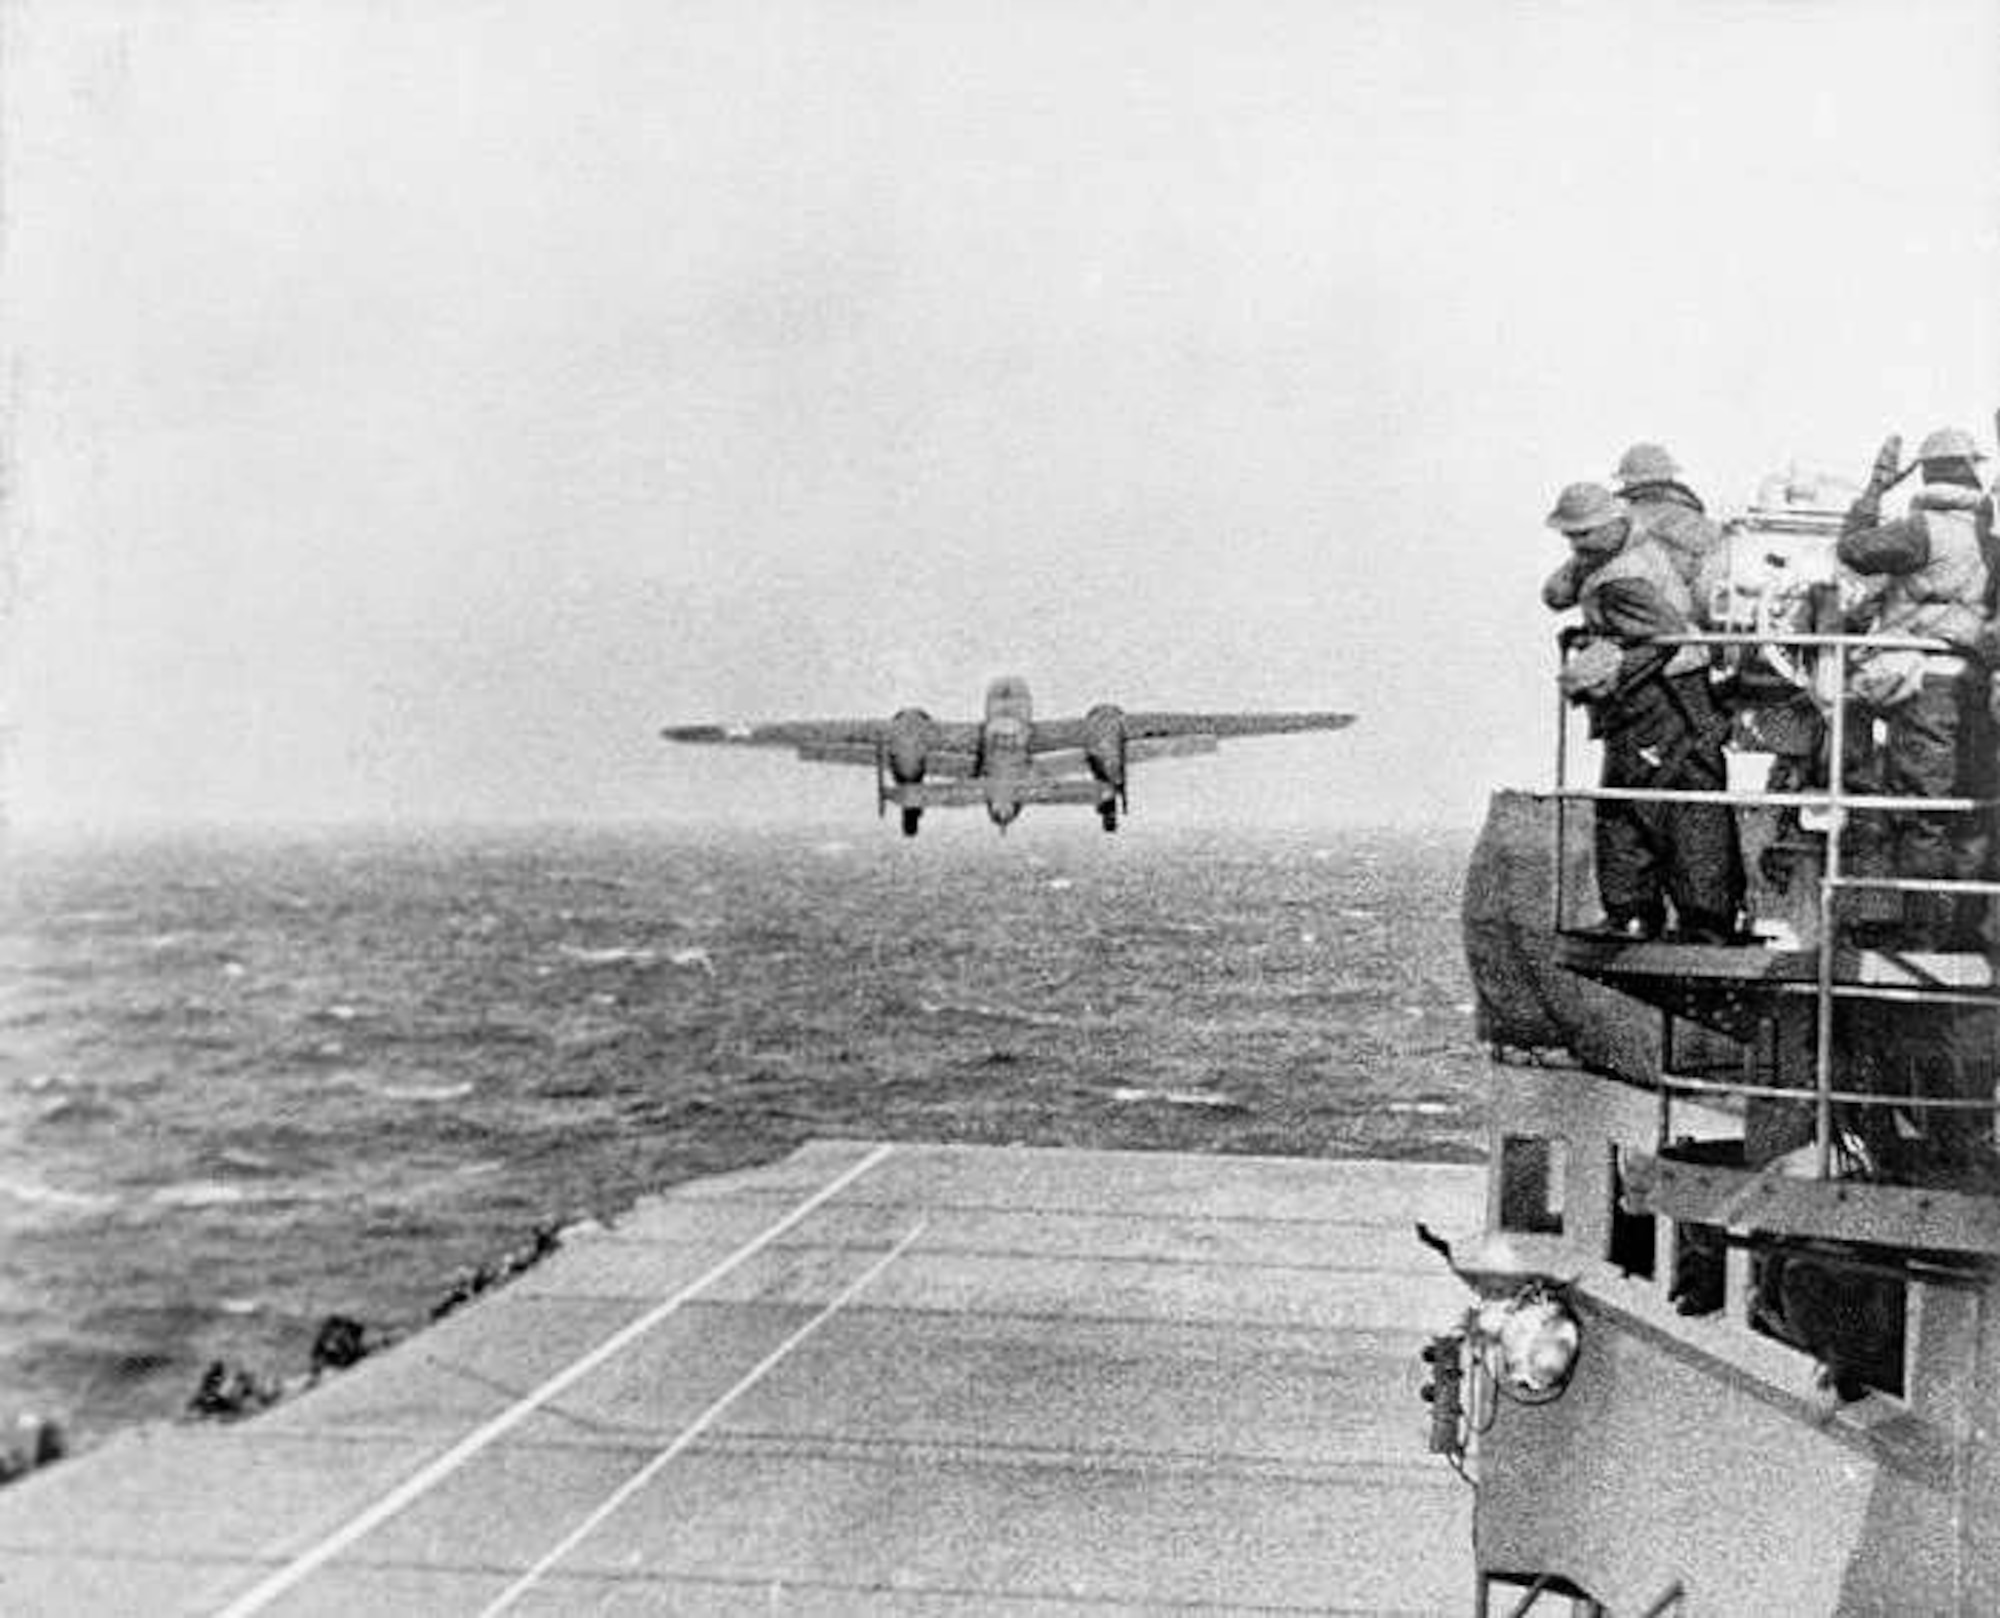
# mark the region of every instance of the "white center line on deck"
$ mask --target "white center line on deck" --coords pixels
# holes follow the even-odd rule
[[[596,1507],[585,1519],[479,1613],[478,1618],[490,1618],[508,1609],[561,1559],[692,1443],[723,1411],[874,1280],[921,1235],[927,1222],[921,1221],[867,1268],[868,1269],[705,1409],[672,1442]]]
[[[674,1313],[686,1302],[756,1254],[893,1153],[894,1143],[884,1143],[715,1266],[610,1336],[471,1433],[307,1551],[273,1572],[222,1610],[217,1618],[249,1618],[454,1472],[468,1460]]]

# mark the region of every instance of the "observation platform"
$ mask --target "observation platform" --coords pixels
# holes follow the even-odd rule
[[[1818,980],[1817,951],[1775,948],[1757,944],[1731,945],[1679,943],[1659,940],[1634,941],[1570,932],[1559,936],[1557,958],[1562,965],[1591,976],[1687,977],[1701,981],[1795,985],[1810,993]],[[2000,990],[2000,968],[1987,953],[1838,948],[1834,956],[1834,978],[1839,983],[1884,988],[1934,990]]]
[[[1726,945],[1627,940],[1584,933],[1565,933],[1558,936],[1554,959],[1562,966],[1677,1016],[1742,1039],[1770,1012],[1771,997],[1813,998],[1819,990],[1819,958],[1816,950],[1776,948],[1761,944]],[[1903,951],[1841,947],[1833,951],[1832,980],[1836,994],[1856,998],[1917,1000],[1939,1005],[2000,1005],[2000,966],[1991,954],[1970,952]]]
[[[1894,1052],[1915,1064],[1919,1042],[1930,1043],[1921,1077],[1914,1064],[1897,1091],[1893,1068],[1835,1070],[1827,1089],[1828,1121],[1853,1122],[1875,1107],[1877,1136],[1894,1130],[1900,1152],[1867,1172],[1819,1177],[1798,1162],[1815,1123],[1814,1018],[1821,989],[1819,952],[1805,949],[1627,940],[1589,933],[1567,933],[1556,942],[1558,963],[1663,1011],[1745,1043],[1733,1074],[1700,1073],[1677,1062],[1675,1045],[1663,1040],[1663,1066],[1651,1087],[1746,1117],[1735,1164],[1707,1151],[1686,1162],[1673,1150],[1633,1154],[1625,1161],[1627,1211],[1692,1223],[1992,1261],[2000,1258],[2000,1157],[1993,1152],[1993,1042],[2000,1027],[2000,962],[1987,953],[1838,947],[1828,965],[1834,999],[1889,1002]],[[1925,1128],[1940,1131],[1934,1143],[1918,1139]],[[1835,1024],[1836,1062],[1844,1036]],[[1664,1108],[1658,1134],[1670,1133]]]
[[[1423,1341],[1466,1307],[1468,1293],[1412,1234],[1417,1217],[1466,1229],[1482,1222],[1484,1169],[1423,1164],[823,1142],[768,1167],[677,1187],[421,1333],[252,1420],[141,1429],[0,1490],[0,1610],[8,1614],[288,1614],[870,1613],[1465,1612],[1474,1592],[1470,1490],[1427,1448],[1414,1359]]]

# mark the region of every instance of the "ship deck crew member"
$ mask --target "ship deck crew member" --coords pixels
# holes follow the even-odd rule
[[[1700,646],[1662,647],[1644,644],[1650,637],[1689,633],[1696,627],[1689,582],[1673,552],[1659,537],[1637,531],[1625,505],[1600,484],[1578,483],[1565,488],[1545,522],[1568,540],[1572,557],[1543,586],[1544,603],[1559,611],[1573,602],[1581,611],[1586,638],[1561,675],[1565,696],[1588,707],[1592,735],[1603,741],[1602,785],[1617,788],[1720,791],[1727,784],[1721,743],[1728,727],[1710,689],[1707,651]],[[1666,929],[1669,900],[1683,941],[1713,943],[1737,941],[1745,881],[1735,822],[1727,804],[1607,800],[1596,803],[1595,850],[1599,894],[1609,928],[1627,937],[1655,937]]]
[[[1613,473],[1613,488],[1627,508],[1634,536],[1655,539],[1669,551],[1689,585],[1693,584],[1703,564],[1721,543],[1721,528],[1707,516],[1704,503],[1684,481],[1682,469],[1663,445],[1640,441],[1626,451]]]
[[[1974,466],[1981,456],[1968,433],[1943,428],[1927,436],[1917,454],[1923,481],[1902,519],[1882,521],[1879,492],[1872,487],[1851,506],[1837,549],[1840,562],[1882,585],[1868,628],[1873,633],[1931,638],[1948,643],[1946,652],[1886,651],[1855,656],[1849,687],[1861,704],[1860,723],[1880,719],[1884,738],[1871,785],[1887,796],[1910,797],[1992,797],[1996,764],[1985,668],[1978,655],[1992,581],[1980,521],[1985,501]],[[1889,872],[1904,878],[1974,878],[1984,873],[1988,848],[1986,817],[1976,812],[1913,811],[1853,818],[1852,839],[1856,874],[1879,871],[1884,849]],[[1939,894],[1907,894],[1897,941],[1907,948],[1977,947],[1978,904]]]
[[[1987,714],[1987,734],[1993,745],[1989,757],[1990,778],[2000,793],[2000,508],[2000,482],[1988,490],[1985,501],[1975,515],[1988,566],[1989,580],[1987,616],[1975,647],[1986,672],[1985,699]],[[2000,803],[1989,811],[1986,821],[1987,853],[1985,876],[1990,880],[2000,881]],[[2000,903],[1988,903],[1983,930],[1984,940],[1989,949],[2000,955]],[[1975,691],[1979,678],[1974,675]]]

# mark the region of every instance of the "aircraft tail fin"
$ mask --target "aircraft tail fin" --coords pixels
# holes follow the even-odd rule
[[[1103,783],[1091,778],[1032,778],[1009,785],[1007,796],[1019,802],[1038,804],[1080,804],[1097,805],[1109,796],[1112,789]]]

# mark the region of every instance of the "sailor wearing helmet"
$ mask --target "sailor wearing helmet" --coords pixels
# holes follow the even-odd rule
[[[1627,506],[1635,535],[1657,540],[1674,559],[1683,576],[1692,583],[1705,560],[1721,541],[1721,530],[1707,515],[1703,502],[1683,480],[1683,471],[1668,450],[1656,443],[1639,442],[1628,448],[1613,473],[1614,489]]]
[[[1855,661],[1851,688],[1882,725],[1884,740],[1878,766],[1880,791],[1893,797],[1993,796],[1993,740],[1980,647],[1993,582],[1984,530],[1990,528],[1990,506],[1979,485],[1975,464],[1984,458],[1968,433],[1948,427],[1929,434],[1917,453],[1923,482],[1901,520],[1882,520],[1879,490],[1873,487],[1852,504],[1838,546],[1839,560],[1856,573],[1882,582],[1869,630],[1876,634],[1922,637],[1946,643],[1941,652],[1885,651]],[[1913,811],[1886,816],[1855,816],[1857,869],[1862,871],[1869,842],[1886,844],[1891,871],[1900,878],[1969,878],[1981,875],[1987,851],[1986,827],[1975,813]],[[1907,893],[1899,941],[1907,948],[1977,947],[1977,916],[1948,894]]]
[[[1704,648],[1646,645],[1652,637],[1687,634],[1695,627],[1691,589],[1679,562],[1658,536],[1637,532],[1627,506],[1600,484],[1578,483],[1565,488],[1545,522],[1568,540],[1572,557],[1544,584],[1543,599],[1554,610],[1579,607],[1587,636],[1560,676],[1565,696],[1588,707],[1592,733],[1603,741],[1602,785],[1611,788],[1721,791],[1727,782],[1721,745],[1728,724],[1711,691]],[[1596,804],[1595,851],[1599,892],[1609,930],[1625,938],[1648,939],[1663,932],[1669,898],[1684,942],[1729,943],[1742,940],[1737,922],[1746,884],[1734,820],[1726,803],[1607,799]]]

